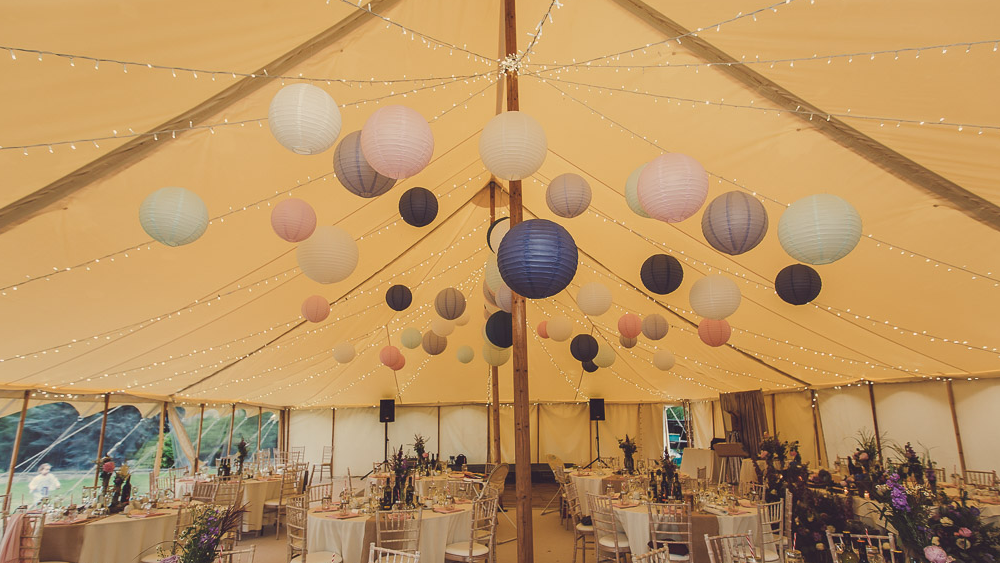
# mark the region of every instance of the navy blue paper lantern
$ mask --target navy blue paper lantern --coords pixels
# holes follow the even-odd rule
[[[499,271],[504,282],[513,290],[526,298],[539,299],[554,296],[567,287],[575,275],[578,261],[578,251],[574,240],[565,228],[551,221],[543,219],[531,219],[512,227],[500,243],[497,254]]]
[[[664,254],[654,254],[645,260],[640,271],[640,276],[643,284],[649,291],[661,295],[669,294],[679,287],[683,279],[683,269],[679,261],[674,257]]]
[[[801,264],[793,264],[782,269],[775,278],[775,285],[776,291],[780,298],[786,302],[795,305],[801,305],[809,303],[817,297],[821,291],[822,283],[818,272],[809,266]]]
[[[415,187],[404,192],[399,201],[399,212],[404,221],[409,224],[416,227],[423,227],[433,222],[437,215],[438,211],[438,203],[436,198],[431,191],[421,187]]]
[[[588,373],[592,373],[598,370],[598,366],[592,361],[585,361],[587,362],[582,362],[582,366],[584,370]]]
[[[389,307],[396,311],[402,311],[408,308],[412,302],[412,295],[410,290],[404,285],[393,285],[386,293],[385,299]]]
[[[497,311],[490,316],[486,324],[486,336],[490,343],[499,348],[509,348],[512,344],[512,314],[502,311]]]
[[[571,342],[570,351],[574,358],[582,362],[588,362],[593,360],[597,355],[599,349],[597,340],[593,336],[586,334],[581,334],[574,337]]]

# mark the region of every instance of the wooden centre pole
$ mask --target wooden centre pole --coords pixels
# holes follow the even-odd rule
[[[15,474],[18,456],[20,446],[31,392],[30,390],[25,390],[19,421],[11,454],[7,481],[5,493],[8,497],[8,505],[0,508],[9,508],[9,499]]]
[[[876,410],[874,391],[874,383],[869,382],[868,387],[871,411],[873,422],[874,434],[878,456],[880,463],[882,462],[882,448],[879,428]]]
[[[154,482],[160,473],[162,465],[162,458],[164,446],[164,441],[165,421],[167,413],[167,403],[164,401],[161,406],[158,438],[153,471],[153,478]]]
[[[961,471],[961,475],[965,476],[966,468],[966,464],[960,430],[954,398],[953,388],[951,378],[946,382],[949,405],[951,413]]]
[[[94,486],[96,487],[99,480],[101,469],[101,465],[100,461],[104,455],[104,446],[110,397],[110,393],[106,393],[105,396],[102,420],[97,451],[97,467],[95,473]]]
[[[227,450],[225,455],[228,456],[231,454],[232,448],[233,433],[234,429],[236,404],[233,404],[232,407],[231,418],[228,436],[228,441]]]
[[[257,431],[258,429],[257,436],[257,451],[259,452],[261,448],[261,443],[262,421],[262,413],[263,415],[262,407],[258,407],[258,425]]]
[[[501,451],[501,441],[499,395],[499,371],[498,366],[491,366],[491,383],[492,395],[490,408],[490,412],[492,424],[492,462],[498,464],[502,462]],[[489,186],[490,200],[490,220],[491,226],[496,219],[496,190],[497,184],[492,179]]]
[[[200,404],[200,414],[198,428],[198,433],[195,452],[195,456],[193,473],[196,474],[198,471],[200,463],[200,448],[202,440],[202,434],[205,408],[205,404]]]

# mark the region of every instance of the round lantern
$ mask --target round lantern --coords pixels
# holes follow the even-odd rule
[[[455,321],[456,326],[464,326],[468,324],[470,320],[469,314],[467,313],[466,313],[462,315],[457,319]]]
[[[547,143],[545,133],[541,125],[533,118],[525,113],[517,111],[507,111],[492,118],[484,128],[480,137],[479,148],[480,157],[488,170],[497,177],[506,180],[520,180],[530,176],[538,170],[544,161],[547,153]]]
[[[576,360],[583,362],[593,360],[596,356],[598,352],[598,345],[597,341],[593,336],[586,334],[581,334],[574,337],[571,342],[570,349],[571,353]]]
[[[450,287],[440,291],[437,295],[435,301],[435,310],[443,319],[454,320],[458,318],[465,312],[466,306],[466,300],[463,294],[455,288]]]
[[[546,190],[546,202],[550,210],[559,217],[570,218],[578,216],[585,212],[590,204],[592,197],[592,192],[589,183],[581,176],[571,173],[566,173],[558,176],[551,181]]]
[[[702,230],[706,240],[713,248],[729,255],[739,255],[756,247],[763,239],[768,228],[768,215],[762,203],[754,197],[742,191],[732,191],[720,195],[711,201],[706,208],[702,218]]]
[[[354,358],[356,354],[354,345],[349,342],[341,342],[334,347],[333,354],[334,357],[337,362],[342,364],[350,362]]]
[[[582,367],[587,373],[591,373],[596,372],[599,366],[593,361],[586,361],[582,363]]]
[[[487,234],[487,243],[490,250],[496,253],[501,241],[510,229],[510,221],[509,217],[503,217],[493,222],[489,228]]]
[[[512,313],[512,303],[513,295],[511,289],[505,285],[507,284],[502,284],[495,294],[495,305],[505,312]]]
[[[566,340],[572,335],[572,323],[566,318],[562,316],[556,316],[548,320],[546,329],[549,337],[556,342],[561,342]]]
[[[399,105],[389,105],[376,110],[368,119],[362,129],[361,136],[361,144],[363,155],[371,167],[380,174],[390,178],[399,179],[410,177],[421,171],[430,161],[434,148],[433,134],[426,120],[415,110]]]
[[[608,368],[616,361],[616,355],[613,348],[603,342],[599,344],[598,352],[593,361],[593,363],[602,368]]]
[[[673,368],[675,364],[675,356],[668,350],[659,350],[653,354],[653,362],[654,366],[663,371],[667,371]]]
[[[852,251],[859,241],[862,233],[862,220],[855,208],[839,197],[829,194],[818,194],[803,198],[791,204],[784,212],[779,220],[778,235],[782,248],[793,258],[801,262],[816,265],[828,264],[840,259]]]
[[[500,366],[506,363],[510,359],[512,350],[509,348],[498,348],[485,341],[482,350],[482,355],[487,364],[494,366]]]
[[[512,344],[512,319],[511,314],[503,311],[499,311],[492,314],[488,320],[485,327],[488,341],[494,346],[501,348],[509,348]]]
[[[297,154],[308,155],[321,153],[333,145],[340,133],[342,122],[339,107],[332,97],[321,88],[310,84],[300,83],[285,86],[273,97],[269,107],[268,122],[272,134],[281,145]]]
[[[578,306],[582,312],[588,315],[593,316],[601,315],[610,309],[612,302],[612,296],[610,290],[605,286],[598,282],[592,282],[582,286],[577,295],[577,302]]]
[[[695,313],[706,318],[718,320],[724,319],[734,313],[740,305],[741,299],[741,293],[736,283],[726,276],[718,274],[713,274],[700,279],[692,285],[689,296],[691,306]]]
[[[627,204],[632,211],[639,216],[645,218],[650,218],[650,216],[642,207],[638,197],[637,188],[639,177],[643,170],[648,165],[642,164],[630,174],[626,182],[625,189],[625,196]]]
[[[447,337],[436,334],[432,331],[428,331],[423,335],[422,346],[425,352],[431,355],[437,355],[443,352],[447,345]]]
[[[396,364],[389,366],[393,371],[399,371],[403,369],[405,365],[405,357],[401,355],[400,356]]]
[[[659,156],[649,163],[640,175],[637,187],[638,196],[641,206],[651,217],[670,223],[679,222],[695,214],[705,202],[708,192],[708,177],[703,167],[694,158],[678,153],[670,153]]]
[[[338,282],[345,279],[353,272],[357,265],[359,257],[358,247],[354,240],[348,232],[338,227],[332,226],[319,226],[311,236],[297,247],[297,259],[299,266],[305,275],[315,281],[326,284]]]
[[[619,341],[622,346],[628,349],[632,348],[637,345],[639,339],[635,338],[627,338],[624,336],[620,336]]]
[[[642,331],[642,319],[637,315],[630,313],[626,313],[618,320],[618,328],[621,335],[626,338],[636,338]]]
[[[178,187],[165,187],[154,192],[145,198],[139,209],[139,220],[144,231],[154,239],[163,244],[174,247],[191,243],[198,239],[207,229],[209,217],[207,208],[199,196],[190,190]]]
[[[498,264],[498,260],[496,255],[490,255],[487,259],[485,267],[485,273],[484,280],[488,289],[495,295],[496,291],[505,283],[501,275]]]
[[[658,340],[664,337],[668,333],[669,325],[666,320],[662,315],[654,313],[645,317],[642,323],[642,334],[651,340]]]
[[[305,201],[295,198],[291,198],[282,201],[275,206],[271,214],[271,225],[276,234],[285,241],[292,242],[300,242],[307,239],[315,230],[317,222],[317,217],[312,207]]]
[[[731,335],[731,327],[727,320],[723,320],[706,319],[701,320],[698,326],[698,332],[699,336],[704,343],[713,347],[718,347],[727,343]]]
[[[456,352],[456,357],[460,363],[467,364],[471,362],[474,358],[474,350],[469,346],[463,344]]]
[[[303,317],[309,321],[314,323],[318,323],[326,319],[330,312],[330,307],[328,301],[323,297],[319,295],[314,295],[305,299],[301,305],[301,312]]]
[[[431,322],[431,332],[442,337],[447,337],[454,331],[455,325],[453,321],[439,318],[434,318]]]
[[[487,282],[484,278],[483,287],[483,293],[487,304],[497,308],[494,292],[489,289]],[[502,284],[502,280],[500,283]]]
[[[386,366],[391,368],[399,364],[400,359],[403,357],[399,349],[394,346],[388,345],[381,349],[379,356],[381,362]]]
[[[542,321],[537,327],[537,333],[540,337],[544,339],[549,337],[547,329],[548,321]]]
[[[409,224],[416,227],[423,227],[433,222],[437,215],[438,211],[438,203],[436,198],[431,191],[421,187],[415,187],[404,192],[399,201],[399,212],[404,221]]]
[[[529,299],[539,299],[554,296],[564,289],[575,276],[578,260],[578,252],[575,242],[566,229],[551,221],[540,219],[531,219],[512,227],[501,243],[497,255],[498,268],[504,281],[512,290]]]
[[[789,304],[802,305],[810,302],[818,296],[822,287],[822,282],[819,274],[811,267],[801,264],[793,264],[782,269],[775,278],[775,289],[780,298]]]
[[[396,311],[402,311],[408,308],[412,302],[412,293],[406,286],[397,284],[390,287],[385,296],[386,302],[390,308]]]
[[[364,198],[374,198],[387,192],[395,185],[396,180],[380,174],[369,165],[363,154],[361,147],[361,131],[355,131],[345,136],[337,146],[333,156],[333,162],[335,174],[339,181],[349,192]]]
[[[422,335],[418,329],[410,327],[403,330],[400,334],[400,341],[401,345],[408,349],[414,349],[421,345]]]
[[[641,267],[640,276],[643,284],[649,291],[661,295],[669,294],[679,287],[683,279],[683,269],[679,261],[672,256],[664,254],[654,254],[645,260]]]

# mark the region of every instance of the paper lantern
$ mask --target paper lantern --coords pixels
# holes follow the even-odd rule
[[[434,318],[431,322],[431,332],[442,337],[448,337],[454,330],[455,326],[453,321],[439,318]]]
[[[512,350],[509,348],[498,348],[492,345],[488,342],[484,342],[482,353],[483,358],[486,363],[492,366],[500,366],[506,363],[510,359]]]
[[[509,230],[510,228],[510,221],[509,217],[502,217],[492,223],[487,232],[487,243],[490,250],[496,253],[500,243]]]
[[[506,111],[492,118],[484,128],[479,140],[479,152],[484,165],[493,175],[505,180],[519,180],[529,177],[537,171],[544,161],[547,153],[547,140],[542,126],[533,118],[525,113],[517,111]]]
[[[560,217],[571,218],[578,216],[586,211],[592,201],[592,192],[589,183],[581,176],[571,173],[564,173],[551,180],[546,190],[546,204],[552,212]]]
[[[404,192],[399,201],[399,212],[404,221],[409,224],[416,227],[423,227],[433,222],[437,215],[438,211],[438,203],[436,198],[431,191],[421,187],[415,187]]]
[[[578,292],[577,297],[577,305],[584,314],[592,316],[600,315],[606,312],[610,309],[612,302],[612,296],[610,290],[605,286],[598,282],[592,282],[582,286]]]
[[[497,307],[495,296],[494,292],[490,290],[485,279],[484,278],[483,287],[483,291],[484,297],[488,305],[495,307]],[[500,283],[502,284],[502,280]]]
[[[469,346],[463,344],[456,352],[456,357],[460,363],[467,364],[471,362],[474,358],[474,350]]]
[[[379,356],[381,362],[386,366],[391,368],[399,364],[400,359],[403,357],[399,349],[394,346],[388,345],[381,349]]]
[[[374,198],[387,192],[395,185],[396,180],[380,174],[368,163],[363,154],[361,147],[361,131],[354,131],[343,138],[336,148],[333,157],[334,172],[339,181],[347,190],[356,195],[365,198]]]
[[[323,297],[319,295],[314,295],[305,299],[301,305],[301,312],[303,317],[310,322],[317,323],[321,322],[327,318],[330,312],[330,307],[328,301]]]
[[[465,312],[466,306],[466,300],[463,294],[458,290],[452,287],[441,290],[435,298],[435,310],[443,319],[454,320],[458,318]]]
[[[683,279],[683,269],[679,261],[672,256],[664,254],[654,254],[645,260],[640,269],[640,277],[643,284],[649,291],[661,295],[669,294],[679,287]]]
[[[659,156],[649,163],[640,175],[637,186],[637,192],[641,206],[651,217],[670,223],[679,222],[695,214],[705,202],[708,192],[708,177],[703,167],[694,158],[678,153],[670,153]]]
[[[165,245],[175,247],[191,243],[198,239],[207,229],[209,217],[207,208],[199,196],[190,190],[178,187],[165,187],[154,192],[145,198],[139,207],[139,218],[141,226],[149,236]]]
[[[421,345],[422,339],[422,334],[417,328],[409,327],[400,332],[400,341],[401,345],[408,349],[414,349]]]
[[[707,318],[700,321],[698,327],[698,333],[701,340],[706,344],[713,347],[718,347],[727,343],[731,335],[731,327],[727,320],[716,320]]]
[[[354,359],[356,354],[354,345],[349,342],[341,342],[334,347],[333,355],[336,361],[342,364],[347,363]]]
[[[829,194],[817,194],[800,199],[790,205],[781,216],[778,227],[778,235],[781,246],[792,258],[808,264],[819,265],[827,264],[837,261],[851,252],[859,242],[862,232],[862,220],[855,208],[842,198]]]
[[[667,371],[673,368],[675,364],[675,356],[668,350],[659,350],[653,354],[653,362],[654,366],[663,371]]]
[[[598,368],[595,362],[591,361],[582,362],[582,366],[585,372],[590,373],[596,372]]]
[[[485,329],[486,329],[487,340],[494,346],[501,348],[509,348],[512,344],[512,318],[511,314],[503,311],[499,311],[492,314],[487,321]]]
[[[741,293],[736,283],[726,276],[718,274],[713,274],[700,279],[692,285],[689,296],[691,306],[695,313],[706,318],[718,320],[724,319],[734,313],[740,305],[741,299]]]
[[[485,274],[484,278],[487,288],[495,295],[496,291],[504,284],[498,265],[498,260],[496,255],[490,255],[487,259],[485,267]]]
[[[412,293],[406,286],[397,284],[390,287],[385,296],[386,304],[392,309],[396,311],[402,311],[408,308],[412,302]]]
[[[495,305],[507,313],[512,313],[512,306],[513,294],[509,287],[506,286],[506,284],[502,284],[495,294]]]
[[[395,179],[407,178],[419,173],[430,161],[434,148],[433,134],[426,120],[415,110],[399,105],[390,105],[378,109],[368,119],[361,130],[361,146],[364,157],[373,169],[384,176]]]
[[[444,336],[436,334],[432,331],[428,331],[423,335],[422,346],[425,352],[431,355],[437,355],[443,352],[447,345],[447,338]]]
[[[762,203],[752,195],[739,191],[732,191],[720,195],[711,201],[706,208],[702,218],[702,230],[706,240],[713,248],[729,255],[739,255],[756,247],[763,239],[768,228],[768,215]]]
[[[281,145],[297,154],[308,155],[317,154],[331,148],[341,132],[342,120],[340,110],[334,99],[321,88],[308,83],[298,83],[283,87],[272,99],[269,107],[268,122],[271,133]]]
[[[549,337],[547,329],[548,321],[543,321],[537,325],[537,333],[541,338],[545,339]]]
[[[616,357],[615,350],[603,342],[599,344],[598,352],[593,362],[598,367],[607,368],[614,364]]]
[[[636,338],[627,338],[623,336],[619,336],[619,341],[622,346],[628,349],[632,348],[637,345],[638,339]]]
[[[358,247],[351,235],[346,231],[338,227],[332,226],[321,226],[316,228],[312,236],[300,244],[297,249],[297,261],[303,273],[312,280],[325,284],[338,282],[344,280],[353,272],[357,265],[359,257]]]
[[[550,338],[558,343],[566,340],[572,335],[573,324],[565,317],[559,315],[548,320],[547,325],[547,332]]]
[[[807,304],[816,298],[820,293],[822,286],[821,278],[817,271],[810,267],[802,264],[793,264],[782,269],[775,278],[775,288],[778,295],[781,299],[790,304],[797,305]]]
[[[650,218],[650,216],[642,207],[638,197],[637,188],[639,177],[647,164],[642,164],[630,174],[626,182],[625,189],[625,195],[626,201],[630,209],[637,215],[644,218]]]
[[[551,221],[540,219],[531,219],[512,227],[501,243],[497,255],[498,268],[504,281],[512,290],[529,299],[541,299],[556,295],[568,285],[575,275],[578,261],[578,252],[575,242],[566,229]]]
[[[618,328],[621,335],[626,338],[636,338],[642,331],[642,319],[637,315],[630,313],[626,313],[620,317],[618,324]]]
[[[642,323],[642,334],[651,340],[660,340],[668,333],[669,325],[666,320],[662,315],[654,313],[645,317]]]
[[[393,371],[399,371],[403,369],[405,365],[405,358],[401,354],[396,364],[389,366]]]
[[[300,199],[292,198],[279,202],[271,212],[271,224],[274,231],[279,237],[288,242],[300,242],[307,239],[314,232],[317,222],[316,213],[308,203]]]
[[[584,362],[592,360],[595,358],[598,352],[598,344],[596,340],[593,336],[586,334],[579,334],[572,339],[570,349],[572,356],[579,361]]]
[[[470,318],[467,312],[462,315],[457,319],[455,321],[456,326],[465,326],[470,322]]]

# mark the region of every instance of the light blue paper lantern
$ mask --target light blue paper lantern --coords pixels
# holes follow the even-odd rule
[[[828,264],[837,261],[851,252],[858,243],[862,234],[862,221],[858,212],[851,204],[839,197],[831,194],[816,194],[801,199],[791,204],[782,215],[778,227],[778,236],[782,247],[793,258],[801,262],[814,265]]]
[[[178,187],[164,187],[150,194],[140,205],[139,214],[140,223],[145,232],[159,242],[174,247],[192,243],[206,231],[209,218],[207,208],[199,196],[190,190]]]

